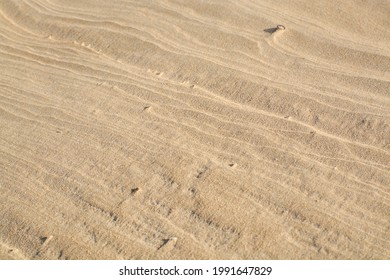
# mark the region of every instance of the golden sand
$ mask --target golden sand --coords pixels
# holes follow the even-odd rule
[[[0,259],[390,259],[390,2],[385,0],[358,1],[258,0],[211,1],[49,0],[7,0],[0,3]]]

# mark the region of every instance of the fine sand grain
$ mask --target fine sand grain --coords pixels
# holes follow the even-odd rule
[[[261,0],[208,1],[192,0],[152,1],[110,0],[0,0],[0,259],[390,259],[390,0],[357,1]]]

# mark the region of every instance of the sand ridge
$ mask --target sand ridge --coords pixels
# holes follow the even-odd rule
[[[390,2],[385,0],[328,2],[300,0],[183,1],[105,1],[11,0],[0,3],[0,259],[388,259],[390,255],[390,35]],[[281,23],[286,29],[274,30]]]

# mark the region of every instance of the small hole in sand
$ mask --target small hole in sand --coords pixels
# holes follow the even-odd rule
[[[132,188],[130,191],[132,195],[136,194],[139,190],[139,188]]]
[[[164,239],[163,238],[162,243],[157,249],[159,250],[163,248],[165,246],[170,244],[174,246],[175,245],[177,241],[177,237],[172,237],[170,238]]]
[[[39,238],[40,242],[43,243],[49,238],[47,237],[42,237],[44,236],[40,237]]]

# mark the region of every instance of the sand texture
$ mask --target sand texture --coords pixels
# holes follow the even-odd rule
[[[146,1],[114,0],[1,0],[0,5],[0,259],[390,259],[390,0],[309,1],[259,0],[204,1],[198,0]],[[276,30],[278,24],[284,25],[285,29]]]

